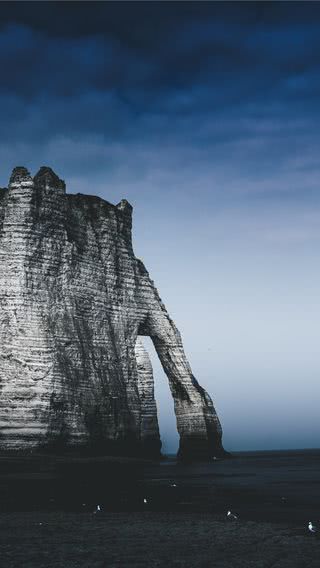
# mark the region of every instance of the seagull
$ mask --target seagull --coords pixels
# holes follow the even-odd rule
[[[145,497],[143,500],[144,504],[147,504],[147,500]]]
[[[236,520],[239,518],[235,515],[229,510],[228,512],[227,510],[227,515],[226,513],[227,518],[234,520]]]
[[[177,487],[176,483],[171,483],[170,486],[173,487]]]
[[[313,522],[311,521],[309,521],[308,528],[308,530],[312,533],[316,533],[317,531],[317,527],[311,523]]]
[[[100,512],[101,512],[101,508],[99,504],[97,505],[96,506],[96,511],[95,509],[94,514],[96,514]]]

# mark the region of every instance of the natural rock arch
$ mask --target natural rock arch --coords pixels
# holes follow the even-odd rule
[[[224,453],[221,442],[221,427],[210,397],[195,379],[185,355],[180,334],[170,317],[143,263],[134,256],[131,239],[132,207],[125,199],[115,206],[95,196],[65,193],[65,184],[50,168],[42,167],[33,179],[24,167],[14,169],[7,189],[0,190],[0,449],[22,450],[46,446],[90,448],[96,451],[142,455],[160,455],[160,441],[153,390],[152,368],[138,335],[150,335],[168,379],[174,402],[180,441],[179,455],[183,458],[208,458]]]

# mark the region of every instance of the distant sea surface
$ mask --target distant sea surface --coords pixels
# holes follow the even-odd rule
[[[231,459],[211,461],[212,463],[195,464],[184,467],[177,465],[172,469],[176,472],[175,477],[180,479],[189,489],[189,496],[194,495],[194,501],[199,503],[202,499],[204,508],[206,495],[211,507],[219,512],[228,509],[234,510],[245,519],[264,520],[273,522],[298,523],[311,519],[320,520],[320,449],[297,450],[233,452]],[[170,456],[168,460],[162,463],[162,468],[169,473],[171,465],[176,463],[174,457]]]
[[[30,455],[24,456],[0,455],[0,511],[63,511],[82,512],[93,509],[97,502],[109,511],[142,511],[211,512],[222,514],[229,509],[245,519],[298,524],[320,519],[320,449],[309,450],[234,452],[229,460],[213,460],[209,463],[179,464],[173,456],[168,456],[158,463],[124,458],[84,458],[77,456]]]

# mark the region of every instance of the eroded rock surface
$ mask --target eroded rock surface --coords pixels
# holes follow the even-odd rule
[[[180,441],[179,456],[209,458],[223,453],[220,424],[210,397],[199,385],[193,375],[184,353],[180,334],[169,316],[143,263],[134,256],[131,239],[132,207],[125,199],[115,206],[95,196],[65,193],[65,184],[50,168],[42,167],[33,179],[23,166],[14,169],[7,189],[0,189],[0,449],[25,450],[44,446],[63,447],[82,447],[113,454],[159,455],[161,445],[158,427],[151,362],[138,336],[147,335],[151,337],[168,378],[174,402]]]

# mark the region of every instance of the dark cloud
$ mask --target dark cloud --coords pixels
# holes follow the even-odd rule
[[[1,66],[5,71],[7,89],[18,89],[20,94],[33,95],[43,91],[66,97],[89,88],[101,90],[118,89],[124,96],[135,95],[138,88],[155,94],[163,89],[187,88],[197,82],[212,86],[220,80],[219,89],[223,88],[222,81],[241,76],[243,84],[250,78],[268,77],[272,80],[282,73],[303,72],[310,66],[319,63],[319,46],[320,6],[295,3],[246,3],[182,2],[159,3],[155,2],[100,2],[3,3],[0,18],[1,40]]]
[[[107,2],[52,2],[45,4],[37,2],[1,2],[0,26],[12,21],[28,25],[34,29],[41,30],[45,29],[48,34],[55,36],[80,37],[97,33],[104,34],[117,38],[128,45],[146,47],[162,42],[164,32],[189,22],[213,20],[223,24],[228,23],[238,23],[242,26],[249,25],[252,29],[254,26],[269,25],[276,26],[291,25],[297,22],[307,24],[314,22],[320,15],[320,8],[317,3],[295,2],[272,2],[267,1],[250,2],[225,2],[171,1],[164,4],[162,1],[148,2],[141,1]]]
[[[0,160],[11,162],[18,149],[25,156],[48,156],[67,167],[68,156],[71,169],[78,157],[80,170],[90,176],[105,168],[106,152],[109,171],[125,170],[130,177],[148,169],[143,156],[152,154],[149,167],[159,167],[171,169],[172,160],[182,168],[190,160],[203,171],[232,165],[236,175],[256,176],[258,171],[265,174],[271,168],[281,176],[290,159],[300,157],[300,169],[310,162],[310,154],[320,138],[318,133],[320,77],[320,4],[292,2],[227,2],[76,2],[10,2],[1,4],[0,23],[0,66],[2,73],[0,88],[0,111],[2,140]],[[141,156],[135,160],[127,159],[127,167],[123,167],[123,160],[132,155]]]

